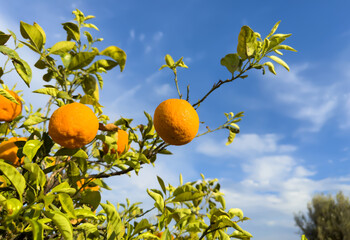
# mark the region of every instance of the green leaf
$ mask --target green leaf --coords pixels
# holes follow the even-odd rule
[[[142,219],[135,227],[135,228],[132,235],[133,237],[136,233],[137,234],[146,229],[147,229],[152,226],[148,221],[147,219]]]
[[[38,89],[32,92],[35,93],[44,94],[49,95],[55,97],[56,97],[59,91],[58,89],[50,87],[46,87],[48,88],[44,88]]]
[[[63,91],[59,91],[57,94],[57,98],[65,99],[72,100],[72,97],[70,96],[69,95],[67,92]]]
[[[16,71],[19,75],[24,81],[28,87],[29,87],[32,77],[32,73],[30,68],[28,64],[25,62],[24,61],[20,62],[13,61],[13,65],[14,65]]]
[[[88,28],[92,28],[98,31],[100,30],[97,28],[98,27],[93,24],[89,23],[84,23],[83,26]]]
[[[7,91],[4,89],[0,88],[0,95],[3,96],[13,102],[17,104],[19,104],[15,98]]]
[[[93,75],[87,75],[83,80],[81,85],[85,94],[89,95],[94,98],[94,99],[98,101],[99,99],[99,90],[97,81]]]
[[[74,206],[72,198],[67,194],[65,193],[60,193],[58,194],[59,200],[60,202],[62,207],[67,214],[68,214],[69,218],[76,218],[75,212],[74,210]]]
[[[228,139],[226,143],[226,145],[228,145],[232,143],[236,135],[237,134],[232,131],[230,131],[229,134]]]
[[[26,188],[26,183],[25,179],[18,171],[15,167],[4,162],[0,162],[0,170],[7,178],[15,188],[19,196],[21,202],[22,200],[22,196],[24,192],[25,186]]]
[[[167,65],[163,65],[158,69],[161,70],[166,67],[170,67]]]
[[[146,130],[145,131],[146,136],[148,134],[149,134],[153,135],[154,133],[154,129],[152,117],[150,114],[145,111],[144,110],[144,115],[145,115],[148,121]]]
[[[58,42],[52,46],[49,52],[49,54],[62,55],[68,52],[74,48],[75,44],[75,42],[69,41],[60,41],[62,42]]]
[[[253,55],[257,47],[257,40],[253,30],[249,27],[247,26],[243,26],[239,34],[238,39],[237,52],[240,57],[244,60]]]
[[[81,193],[82,197],[81,201],[80,202],[85,204],[89,204],[92,208],[94,210],[98,207],[101,201],[101,195],[99,191],[85,191]]]
[[[125,66],[127,56],[125,52],[121,49],[115,46],[109,46],[100,53],[102,55],[108,56],[115,60],[119,65],[120,67],[120,71],[122,72]]]
[[[71,61],[72,57],[73,56],[69,53],[67,53],[62,55],[61,54],[61,59],[63,64],[67,69]]]
[[[107,204],[101,203],[102,208],[103,208],[107,215],[107,240],[109,240],[120,239],[121,235],[120,237],[121,233],[123,236],[123,227],[120,216],[119,215],[115,207],[111,203],[107,201]]]
[[[42,188],[44,187],[46,182],[46,178],[45,174],[39,166],[38,164],[34,163],[27,163],[21,167],[23,167],[25,169],[30,173],[32,177],[31,178]]]
[[[87,236],[87,239],[98,239],[99,233],[97,226],[93,224],[89,223],[83,223],[76,227],[77,230],[81,230],[85,232],[85,236]],[[92,235],[92,238],[89,237]]]
[[[77,165],[74,161],[69,161],[69,165],[67,170],[68,176],[72,177],[73,176],[78,176],[80,175],[80,171]]]
[[[264,62],[266,63],[262,64],[268,66],[269,71],[275,75],[276,75],[276,74],[273,63],[271,62]]]
[[[30,140],[26,142],[23,148],[23,154],[26,155],[29,160],[32,161],[32,160],[41,146],[42,146],[43,142],[39,140]]]
[[[185,193],[181,193],[176,196],[172,201],[173,202],[180,202],[191,201],[202,197],[206,195],[205,193],[199,192],[183,192]]]
[[[241,221],[243,218],[243,211],[241,209],[237,208],[233,208],[229,210],[228,213],[229,214],[231,219],[235,217],[238,217]]]
[[[275,47],[271,50],[275,50],[273,51],[277,50],[281,50],[279,49],[286,50],[296,52],[298,51],[293,48],[287,45],[279,45]]]
[[[276,56],[266,56],[268,57],[285,68],[289,71],[290,69],[287,63],[283,61],[283,60]]]
[[[274,34],[278,27],[281,21],[281,20],[277,22],[271,30],[269,34],[268,34],[266,38],[268,38]]]
[[[228,69],[232,74],[239,69],[242,63],[240,58],[238,57],[240,56],[236,53],[234,54],[228,54],[223,58],[221,59],[220,63]]]
[[[72,225],[71,225],[69,220],[66,215],[62,213],[57,211],[44,211],[45,216],[51,219],[58,228],[59,231],[62,235],[65,240],[73,240],[73,230]]]
[[[48,194],[43,197],[45,208],[48,208],[51,203],[55,200],[56,196],[52,194]]]
[[[98,218],[96,216],[91,210],[87,209],[74,209],[75,214],[76,218],[88,218],[95,219],[97,220]]]
[[[60,192],[64,193],[73,194],[77,191],[75,189],[70,187],[68,183],[69,182],[64,182],[60,184],[55,187],[51,190],[51,193],[62,193]]]
[[[174,65],[175,67],[179,67],[177,66],[184,68],[188,68],[187,64],[186,66],[185,63],[183,61],[183,57],[181,57]]]
[[[67,41],[71,40],[72,39],[76,41],[79,41],[80,39],[80,32],[79,28],[76,24],[69,22],[67,22],[62,24],[64,29],[66,30],[67,34]]]
[[[72,58],[70,63],[68,67],[69,70],[75,70],[80,69],[90,64],[93,60],[97,54],[97,52],[80,52],[77,54]]]
[[[114,67],[118,65],[118,62],[116,62],[112,60],[101,59],[95,62],[89,67],[88,72],[102,72],[101,69],[101,68],[106,71],[113,69]]]
[[[17,72],[24,81],[29,88],[32,76],[32,72],[30,67],[27,62],[21,59],[17,53],[17,52],[5,46],[1,46],[0,44],[0,51],[1,53],[6,55],[11,59],[14,66]]]
[[[46,41],[46,35],[44,31],[40,25],[38,23],[34,22],[33,26],[37,28],[40,32],[43,38],[43,45],[45,45]]]
[[[230,236],[225,232],[223,230],[219,230],[220,238],[220,240],[230,240]]]
[[[163,180],[161,180],[163,179],[158,176],[157,177],[157,181],[158,179],[159,184],[161,187],[164,193],[165,195],[166,193],[166,188]]]
[[[171,68],[173,67],[175,62],[174,61],[172,57],[168,54],[165,56],[165,61],[167,65]]]
[[[56,152],[54,156],[71,156],[81,158],[87,159],[88,157],[87,153],[84,150],[80,149],[72,149],[62,148]]]
[[[304,235],[302,235],[301,240],[307,240],[306,236]]]
[[[48,66],[47,65],[43,60],[39,59],[34,65],[36,68],[40,69],[44,69]]]
[[[147,193],[155,200],[155,206],[162,212],[164,212],[164,200],[162,196],[158,193],[156,193],[147,189]]]
[[[8,41],[11,36],[10,34],[0,34],[0,45],[5,45],[7,41]]]
[[[23,126],[27,126],[26,127],[38,124],[42,122],[46,121],[46,119],[40,116],[35,115],[31,115],[24,121]]]
[[[91,44],[93,42],[93,38],[91,34],[87,31],[84,31],[84,35],[86,36],[89,43]]]
[[[162,149],[162,150],[158,152],[159,154],[172,155],[173,153],[166,149]]]
[[[272,49],[284,41],[293,34],[276,34],[274,35],[270,38],[270,44],[268,48],[268,49]]]
[[[43,235],[44,231],[42,224],[40,223],[36,220],[31,219],[27,218],[25,219],[30,225],[32,230],[33,236],[33,240],[42,240],[44,239]]]
[[[44,41],[44,38],[40,30],[36,27],[21,21],[20,24],[20,30],[21,34],[25,39],[29,39],[30,42],[32,46],[36,49],[38,53],[40,53],[42,49]]]

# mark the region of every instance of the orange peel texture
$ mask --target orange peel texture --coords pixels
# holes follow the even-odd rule
[[[156,131],[161,138],[167,143],[173,145],[183,145],[191,142],[196,135],[198,131],[199,125],[199,118],[197,113],[190,103],[185,100],[181,99],[168,99],[159,104],[155,111],[154,116],[154,126]]]
[[[98,131],[99,126],[99,122],[94,112],[87,106],[83,104],[79,103],[72,103],[63,106],[57,109],[52,115],[49,122],[49,134],[53,141],[57,143],[66,148],[73,149],[80,148],[89,143],[94,139]]]

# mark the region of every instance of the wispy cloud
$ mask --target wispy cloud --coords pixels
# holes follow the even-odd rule
[[[335,192],[341,189],[346,192],[350,193],[350,180],[349,176],[340,176],[336,178],[320,178],[316,179],[317,173],[314,169],[307,165],[303,159],[299,159],[294,156],[297,152],[298,148],[290,144],[283,144],[283,136],[272,134],[266,134],[262,135],[254,134],[243,134],[237,136],[234,143],[228,147],[224,145],[224,140],[218,141],[210,137],[203,138],[197,141],[197,145],[196,150],[204,155],[220,157],[227,171],[229,167],[232,172],[232,178],[226,176],[221,179],[222,190],[225,194],[225,198],[229,207],[237,207],[243,209],[248,217],[250,217],[255,220],[248,224],[249,228],[259,232],[259,226],[263,225],[273,227],[286,228],[290,232],[296,232],[296,228],[294,227],[293,214],[305,210],[307,201],[310,201],[313,195],[318,192]],[[225,162],[234,156],[236,165],[231,166]],[[274,238],[270,239],[278,239],[276,233]],[[292,239],[290,235],[288,239]]]
[[[304,64],[292,66],[291,71],[287,72],[282,69],[278,69],[278,76],[268,81],[264,81],[264,87],[277,100],[279,105],[283,105],[288,112],[284,112],[291,117],[306,122],[307,124],[298,129],[299,132],[319,132],[327,121],[334,116],[339,99],[336,93],[337,84],[324,86],[314,84],[317,82],[304,76],[304,72],[310,68],[310,64],[306,63]]]
[[[234,144],[228,145],[230,146],[225,146],[226,140],[219,141],[209,138],[197,140],[201,143],[197,147],[197,151],[205,154],[211,156],[224,156],[247,157],[255,157],[263,154],[274,153],[282,153],[291,152],[296,150],[296,146],[292,145],[285,144],[278,144],[278,141],[282,139],[282,137],[275,134],[266,134],[262,135],[254,134],[240,134],[235,140]]]

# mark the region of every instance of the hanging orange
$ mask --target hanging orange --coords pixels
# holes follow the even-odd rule
[[[98,119],[93,111],[87,106],[83,104],[77,102],[65,105],[57,109],[52,115],[49,122],[49,134],[53,140],[55,142],[66,148],[73,149],[80,148],[89,143],[94,139],[98,131],[99,125]]]
[[[27,138],[23,137],[17,138],[19,137],[13,137],[9,139],[4,141],[0,144],[0,159],[3,159],[8,162],[17,167],[23,164],[23,156],[20,160],[17,156],[18,147],[15,144],[16,141],[27,141]]]
[[[183,145],[191,142],[196,135],[198,131],[199,125],[199,118],[197,113],[190,103],[185,100],[181,99],[168,99],[159,104],[155,111],[154,116],[154,126],[156,131],[161,138],[167,143],[173,145]]]
[[[128,133],[125,131],[121,129],[118,129],[116,138],[115,136],[118,148],[117,146],[117,151],[114,149],[111,149],[111,153],[114,154],[117,152],[118,154],[119,155],[120,155],[126,151],[127,151],[130,149],[130,145],[128,143],[129,138],[128,137]],[[103,150],[105,154],[107,154],[109,149],[108,145],[104,143],[103,146]]]
[[[22,110],[22,104],[21,100],[17,94],[13,91],[11,90],[5,89],[5,91],[9,92],[16,100],[19,104],[17,104],[11,101],[5,97],[1,95],[0,96],[0,121],[4,121],[9,122],[11,121],[21,114]]]

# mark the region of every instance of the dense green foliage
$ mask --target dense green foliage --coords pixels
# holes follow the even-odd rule
[[[300,213],[295,216],[295,220],[296,224],[300,229],[302,233],[306,235],[309,240],[340,240],[350,239],[350,203],[349,198],[344,196],[342,192],[339,192],[335,197],[323,195],[317,195],[313,197],[312,201],[308,204],[307,209],[308,207],[307,213]]]
[[[117,65],[122,72],[126,64],[126,53],[116,46],[110,46],[101,50],[96,47],[103,39],[93,37],[89,30],[99,30],[94,24],[88,23],[94,16],[85,16],[80,10],[74,10],[75,21],[62,23],[68,37],[52,46],[46,46],[46,34],[39,24],[20,23],[20,31],[24,40],[20,40],[11,30],[8,34],[0,31],[0,52],[6,60],[4,66],[0,68],[1,87],[0,94],[11,100],[15,100],[4,89],[8,88],[6,74],[15,69],[29,88],[32,76],[31,67],[17,54],[17,49],[26,46],[38,55],[38,59],[34,66],[45,71],[42,88],[34,90],[34,93],[47,95],[49,100],[45,107],[34,110],[31,105],[25,105],[25,112],[11,122],[3,122],[0,126],[0,142],[14,136],[26,136],[28,141],[16,142],[18,147],[17,156],[24,159],[24,164],[16,168],[5,159],[0,159],[0,174],[2,178],[0,186],[0,239],[109,239],[159,239],[158,233],[162,232],[161,240],[170,240],[173,236],[177,239],[250,239],[252,235],[240,227],[241,222],[248,220],[240,209],[235,208],[227,209],[225,200],[216,179],[205,179],[203,175],[201,180],[183,184],[181,174],[179,186],[168,185],[158,176],[159,189],[147,189],[147,193],[154,201],[154,206],[144,210],[139,203],[119,203],[101,202],[102,189],[107,190],[111,189],[102,179],[134,172],[138,174],[144,164],[156,164],[157,154],[170,154],[169,147],[155,132],[151,115],[145,112],[147,123],[134,126],[131,119],[122,118],[108,124],[109,117],[103,114],[103,108],[99,102],[100,91],[103,87],[103,74],[113,70]],[[265,66],[271,73],[276,74],[273,63],[261,61],[267,57],[289,70],[288,64],[273,54],[283,55],[280,50],[296,51],[292,48],[282,44],[291,34],[275,34],[279,21],[264,40],[248,26],[243,26],[238,37],[237,53],[230,53],[221,59],[221,64],[227,68],[230,78],[218,81],[198,102],[191,104],[196,108],[215,90],[224,84],[247,77],[246,72],[252,69],[261,69],[265,74]],[[65,149],[52,141],[46,128],[54,106],[59,107],[73,102],[78,102],[91,105],[100,122],[99,132],[92,142],[80,149]],[[236,114],[225,112],[226,120],[224,124],[212,130],[208,127],[208,131],[198,134],[197,137],[220,129],[229,130],[228,145],[239,131],[238,123],[243,116],[243,111]],[[117,147],[116,139],[112,137],[119,128],[127,131],[129,135],[130,150],[120,154],[102,151],[102,145],[106,144],[110,149]],[[175,73],[175,81],[180,99],[182,95],[177,83],[177,67],[187,67],[181,58],[176,63],[170,55],[166,55],[164,68],[169,68]],[[148,220],[149,214],[155,216],[156,222]],[[12,39],[14,47],[9,47],[9,39]]]

